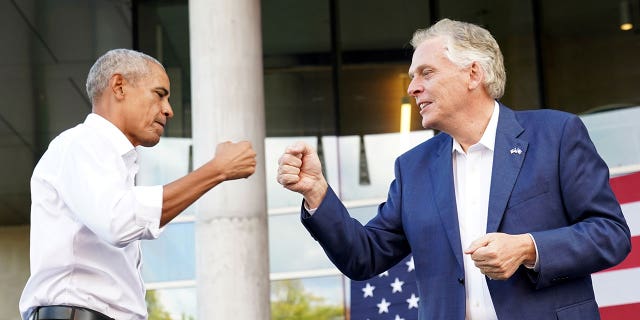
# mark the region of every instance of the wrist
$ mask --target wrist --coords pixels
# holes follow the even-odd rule
[[[522,264],[532,269],[536,263],[537,257],[537,252],[535,244],[533,237],[529,234],[522,234],[521,236],[523,240],[523,260]]]
[[[303,194],[304,199],[306,204],[310,209],[314,209],[318,207],[322,202],[325,198],[328,187],[326,180],[322,179],[315,184],[314,184],[313,188]]]

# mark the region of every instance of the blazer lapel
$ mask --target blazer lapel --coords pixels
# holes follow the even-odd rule
[[[453,178],[452,157],[451,153],[452,141],[451,137],[447,135],[448,139],[444,140],[434,161],[434,165],[430,166],[431,181],[435,200],[441,220],[449,241],[451,247],[461,268],[463,268],[462,251],[459,230],[459,226],[455,195],[455,190],[453,182]]]
[[[498,124],[495,141],[490,192],[487,227],[487,233],[498,231],[503,216],[510,196],[523,163],[527,151],[528,143],[518,137],[524,130],[517,121],[513,111],[500,104],[500,110]]]

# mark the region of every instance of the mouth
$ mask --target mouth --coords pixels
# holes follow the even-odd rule
[[[425,101],[417,103],[418,106],[420,111],[421,111],[427,107],[431,104],[431,102]]]
[[[159,124],[163,129],[165,127],[165,123],[161,121],[156,120],[155,123]]]

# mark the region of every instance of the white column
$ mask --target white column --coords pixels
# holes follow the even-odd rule
[[[198,167],[213,156],[217,143],[228,140],[232,141],[249,140],[258,154],[256,174],[247,179],[225,182],[206,194],[197,204],[196,241],[196,272],[198,303],[198,319],[237,319],[241,320],[270,319],[266,189],[264,159],[264,143],[265,133],[260,0],[189,0],[193,136],[194,148],[194,167]]]

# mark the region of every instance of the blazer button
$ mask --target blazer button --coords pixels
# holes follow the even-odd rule
[[[460,284],[464,285],[465,281],[464,278],[459,278],[457,279]]]

